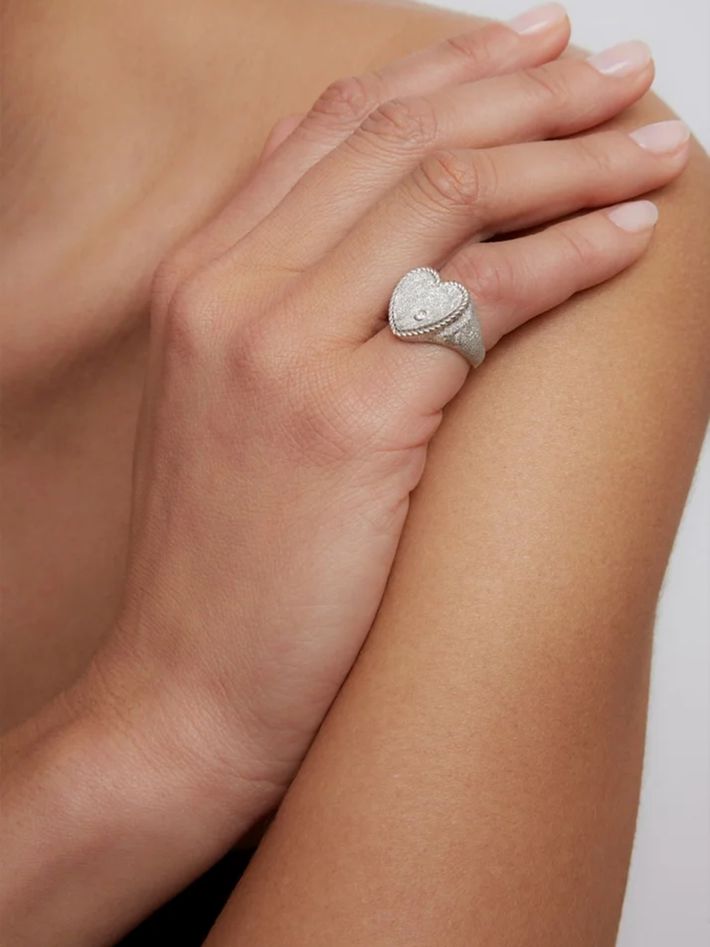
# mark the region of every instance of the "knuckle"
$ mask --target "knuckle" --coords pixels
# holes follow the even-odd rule
[[[608,132],[604,134],[578,137],[575,141],[578,159],[587,170],[590,182],[592,185],[601,178],[612,178],[618,174],[619,170],[618,154],[620,144],[627,141],[624,133]]]
[[[298,353],[296,330],[301,321],[302,313],[290,280],[275,286],[271,278],[266,286],[250,280],[247,273],[240,277],[238,289],[232,292],[229,318],[221,320],[226,324],[224,331],[223,350],[232,376],[248,389],[267,391],[284,389],[284,379],[294,376],[293,365]]]
[[[452,262],[452,269],[456,278],[468,288],[475,301],[487,309],[493,309],[510,299],[513,293],[514,273],[510,262],[502,253],[490,254],[485,247],[475,247],[468,251],[461,252]]]
[[[433,144],[438,136],[438,121],[435,107],[427,98],[421,97],[390,100],[378,106],[364,121],[356,134],[368,138],[374,138],[378,143],[421,152]]]
[[[475,75],[480,72],[495,59],[495,51],[493,47],[493,31],[489,28],[485,28],[472,32],[466,33],[447,38],[444,42],[444,47],[462,61]]]
[[[378,90],[379,82],[374,74],[359,76],[353,76],[339,79],[331,83],[321,94],[312,107],[309,118],[330,128],[357,128],[379,103]]]
[[[599,249],[578,224],[559,227],[559,236],[563,257],[572,270],[582,270],[588,268],[598,257]]]
[[[475,157],[470,153],[447,150],[438,150],[427,156],[420,164],[414,176],[414,185],[427,201],[437,207],[452,210],[463,208],[467,210],[480,204],[484,190],[488,186],[483,182],[482,166],[479,155]]]
[[[178,284],[166,306],[153,308],[151,312],[151,331],[168,361],[186,365],[222,365],[236,381],[252,388],[265,387],[290,369],[294,353],[293,334],[274,332],[272,318],[264,318],[265,314],[280,313],[293,280],[275,271],[257,275],[234,254],[199,268]]]
[[[524,70],[522,74],[522,81],[529,94],[533,97],[535,105],[539,108],[565,111],[570,107],[573,97],[569,82],[562,70],[554,65],[545,65]]]
[[[153,275],[151,289],[151,300],[154,308],[165,309],[170,303],[179,286],[189,278],[196,266],[193,252],[187,244],[174,250],[160,262]]]
[[[181,281],[173,291],[168,305],[162,310],[154,310],[152,316],[152,329],[159,338],[162,348],[171,359],[176,358],[181,361],[192,362],[202,360],[206,352],[213,347],[215,331],[215,299],[211,280],[201,272]]]

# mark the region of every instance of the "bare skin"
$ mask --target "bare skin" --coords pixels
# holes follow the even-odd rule
[[[2,322],[3,450],[3,651],[0,724],[5,728],[28,716],[79,674],[114,619],[122,588],[129,515],[131,454],[143,376],[149,290],[154,270],[167,252],[220,207],[256,161],[272,126],[288,114],[305,110],[329,82],[471,26],[470,20],[450,14],[332,3],[239,3],[211,0],[211,22],[220,23],[195,44],[194,19],[205,16],[186,7],[180,19],[162,1],[144,5],[131,29],[116,30],[124,16],[110,3],[48,9],[43,3],[4,3],[5,98],[1,284],[8,317]],[[30,49],[42,49],[42,73],[28,69]],[[27,125],[26,116],[33,115],[40,145]],[[72,529],[72,556],[66,557],[67,528]],[[52,468],[51,484],[43,473]]]
[[[235,932],[255,943],[290,943],[437,943],[448,925],[450,944],[520,942],[597,944],[613,942],[631,840],[641,758],[650,629],[655,599],[706,418],[707,292],[700,263],[705,162],[697,150],[686,178],[660,198],[664,238],[631,273],[512,338],[457,401],[436,441],[376,627],[215,942],[230,942]],[[252,63],[230,88],[240,19],[226,6],[214,5],[224,27],[207,38],[223,45],[195,86],[179,30],[162,39],[178,80],[166,109],[164,81],[126,30],[120,64],[146,64],[123,83],[90,84],[97,103],[80,149],[103,160],[67,160],[77,136],[56,135],[34,159],[65,170],[68,179],[48,178],[46,195],[23,188],[23,175],[39,176],[23,157],[23,135],[16,136],[4,223],[12,240],[4,265],[14,276],[10,299],[16,317],[2,325],[11,351],[3,363],[8,566],[8,724],[26,716],[75,676],[112,620],[122,580],[131,445],[142,374],[143,313],[151,271],[164,252],[217,205],[257,152],[270,125],[284,112],[302,109],[330,79],[461,29],[461,18],[440,14],[340,7],[335,16],[314,4],[289,23],[287,57],[271,55],[269,70]],[[313,22],[333,30],[333,42],[317,43],[323,57],[304,56],[292,30],[311,43]],[[250,48],[281,48],[263,16],[251,18]],[[652,98],[621,120],[627,128],[662,118],[668,113]],[[275,107],[234,112],[250,83]],[[26,81],[16,98],[58,94],[52,85]],[[81,74],[63,91],[70,106],[88,87]],[[18,14],[9,49],[18,48],[23,35]],[[140,182],[135,173],[136,148],[147,165]],[[70,207],[78,229],[72,240],[65,223]],[[392,37],[373,53],[371,35]],[[363,889],[378,911],[361,911]],[[461,578],[450,588],[448,576],[462,564]],[[674,299],[674,324],[667,319],[667,299]],[[33,501],[33,527],[21,513]],[[136,182],[117,195],[115,180]],[[56,478],[47,494],[48,458]],[[66,561],[67,530],[76,556]],[[47,273],[36,275],[36,259],[46,261]]]

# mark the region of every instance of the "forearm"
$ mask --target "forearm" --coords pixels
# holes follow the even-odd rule
[[[82,682],[76,689],[4,739],[2,747],[2,880],[0,884],[0,926],[6,947],[107,944],[211,864],[229,844],[235,841],[258,816],[263,788],[238,779],[238,752],[228,761],[222,747],[211,754],[200,728],[197,707],[176,713],[170,730],[165,724],[170,708],[144,696],[122,714],[89,696]]]
[[[641,764],[652,622],[658,591],[708,413],[708,284],[703,265],[707,163],[697,152],[687,177],[659,199],[662,222],[653,251],[632,272],[515,335],[469,385],[447,416],[411,511],[383,606],[363,652],[210,945],[363,944],[610,945],[614,942],[633,834]],[[652,100],[642,107],[647,121],[664,116]]]

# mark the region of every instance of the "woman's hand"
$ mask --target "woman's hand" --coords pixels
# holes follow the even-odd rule
[[[567,21],[553,10],[549,24],[527,33],[494,24],[394,64],[381,72],[336,82],[269,155],[222,215],[164,265],[156,283],[150,360],[136,470],[132,553],[121,625],[93,668],[122,714],[151,705],[154,724],[144,739],[165,741],[192,762],[258,786],[254,817],[278,802],[356,656],[381,599],[407,510],[443,408],[464,383],[468,367],[460,355],[439,346],[398,341],[384,324],[388,297],[399,278],[412,266],[433,265],[468,286],[477,305],[487,350],[515,327],[634,263],[648,245],[656,216],[652,203],[609,206],[661,186],[678,174],[686,161],[686,129],[674,121],[633,133],[607,132],[570,138],[619,112],[643,95],[654,70],[643,44],[627,44],[587,61],[555,60],[567,39]],[[556,222],[530,235],[489,244],[482,239]],[[595,206],[605,209],[558,221]]]

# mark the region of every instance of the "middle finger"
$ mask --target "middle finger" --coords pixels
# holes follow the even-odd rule
[[[388,294],[397,278],[414,266],[431,265],[438,267],[464,240],[508,232],[550,221],[584,209],[615,203],[660,187],[676,176],[687,159],[689,131],[681,121],[667,121],[644,127],[628,134],[619,130],[601,132],[575,139],[520,144],[479,151],[467,150],[439,152],[431,156],[362,219],[350,234],[310,272],[310,282],[322,287],[323,297],[332,301],[332,312],[351,312],[349,320],[324,320],[321,314],[313,313],[316,331],[356,342],[369,338],[384,308]],[[357,285],[357,310],[353,309],[352,286]]]
[[[347,233],[360,217],[429,153],[438,149],[491,147],[502,144],[569,135],[608,120],[640,97],[649,87],[654,71],[648,47],[641,42],[626,43],[589,60],[560,60],[530,70],[461,85],[432,95],[393,100],[380,106],[347,139],[310,170],[275,209],[248,237],[247,246],[256,257],[272,256],[292,269],[310,266]]]

